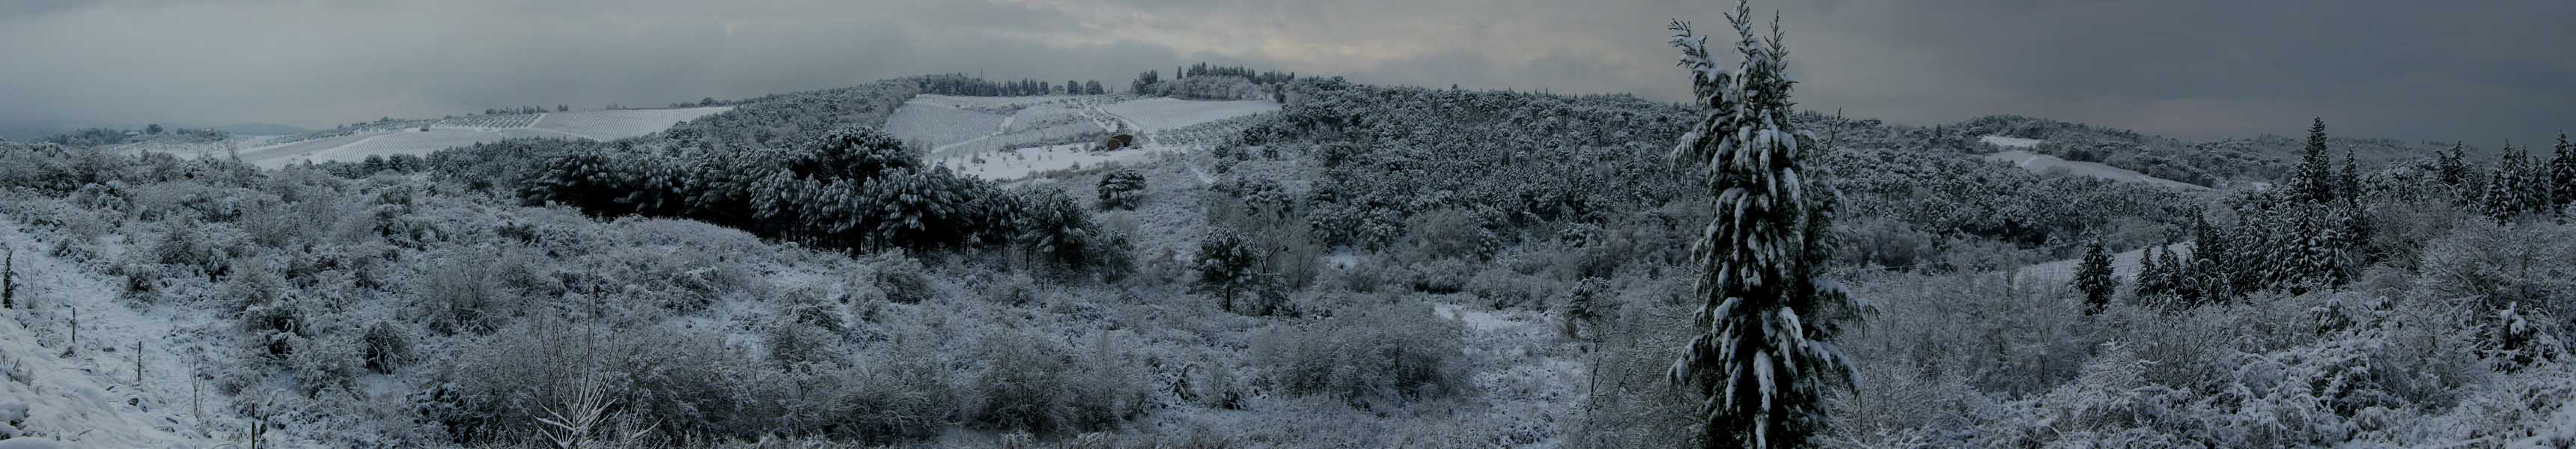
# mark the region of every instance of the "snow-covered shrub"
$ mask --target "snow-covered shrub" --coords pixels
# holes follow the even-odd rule
[[[392,374],[402,367],[412,363],[416,356],[409,330],[391,321],[379,321],[367,327],[361,340],[363,344],[362,358],[366,369],[383,374]]]
[[[925,267],[916,259],[899,251],[880,253],[862,258],[864,267],[852,286],[854,291],[875,292],[875,297],[885,301],[902,304],[915,304],[930,299],[934,293],[931,289]]]
[[[2503,310],[2507,304],[2519,303],[2530,312],[2563,316],[2576,311],[2576,234],[2569,227],[2529,223],[2501,226],[2486,220],[2468,220],[2448,236],[2425,243],[2420,265],[2426,287],[2438,298],[2479,298],[2478,306],[2485,311]]]
[[[832,342],[838,339],[836,335],[817,325],[805,322],[789,321],[770,326],[763,334],[763,343],[767,348],[770,359],[784,367],[791,369],[813,363],[823,363],[837,361],[837,355]]]
[[[478,334],[490,332],[520,305],[518,293],[504,287],[496,278],[496,265],[490,262],[488,254],[467,251],[452,253],[434,261],[410,287],[416,299],[418,308],[431,330],[447,334]]]
[[[853,372],[857,380],[846,405],[845,424],[849,430],[868,442],[882,442],[888,439],[924,437],[936,433],[941,426],[952,420],[958,400],[945,368],[946,360],[934,351],[930,334],[906,335],[888,351],[881,352],[861,360]]]
[[[981,425],[1043,433],[1105,429],[1142,411],[1141,375],[1128,366],[1129,362],[1110,347],[1106,336],[1089,351],[1078,352],[1049,336],[1023,331],[1005,331],[985,337],[981,345],[981,357],[987,365],[972,381],[968,389],[976,398],[970,419]]]
[[[1463,351],[1463,329],[1453,321],[1435,316],[1428,305],[1400,300],[1359,310],[1341,311],[1318,322],[1282,326],[1257,337],[1251,356],[1269,383],[1284,391],[1297,394],[1328,395],[1362,408],[1396,407],[1418,399],[1455,394],[1467,386],[1467,365]]]
[[[1407,238],[1411,243],[1412,254],[1420,260],[1459,258],[1482,260],[1500,245],[1500,240],[1487,226],[1488,221],[1469,211],[1458,209],[1443,209],[1418,214],[1406,221]]]
[[[1518,272],[1503,264],[1493,264],[1481,270],[1465,284],[1467,292],[1487,302],[1486,306],[1494,309],[1523,308],[1544,309],[1548,307],[1547,300],[1555,296],[1564,289],[1561,283],[1534,275]]]
[[[29,407],[25,402],[9,401],[0,401],[0,439],[16,438],[29,435],[22,429],[29,418]]]
[[[524,321],[463,346],[447,360],[433,379],[453,386],[428,420],[445,423],[452,435],[469,442],[490,442],[492,437],[535,434],[543,404],[557,404],[576,392],[576,380],[588,378],[600,382],[637,422],[658,423],[657,428],[672,435],[692,434],[738,436],[758,432],[767,418],[744,411],[757,400],[743,394],[758,391],[740,371],[757,365],[742,354],[722,347],[714,336],[691,334],[656,326],[601,330],[585,337],[587,325],[550,319]]]
[[[305,325],[311,336],[293,338],[294,349],[284,357],[284,370],[298,380],[302,393],[308,397],[318,397],[328,392],[354,392],[357,377],[366,367],[369,344],[359,330],[346,325],[336,314],[310,314],[323,323]]]
[[[265,264],[245,264],[237,274],[227,281],[222,294],[226,308],[237,311],[243,332],[249,337],[247,341],[259,348],[259,352],[269,357],[282,358],[291,354],[308,335],[311,315],[288,282]]]
[[[1399,268],[1396,274],[1406,287],[1414,291],[1438,294],[1457,293],[1465,290],[1475,274],[1480,271],[1477,264],[1460,259],[1438,259],[1425,262],[1409,264]]]

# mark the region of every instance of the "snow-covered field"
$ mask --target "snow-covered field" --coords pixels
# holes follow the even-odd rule
[[[530,128],[555,131],[596,140],[610,140],[640,136],[667,129],[681,122],[731,110],[731,106],[660,109],[632,109],[547,113],[536,119]]]
[[[1096,167],[1108,163],[1142,163],[1158,155],[1199,150],[1224,130],[1191,128],[1196,126],[1278,110],[1280,104],[1266,101],[1207,101],[1115,96],[964,97],[922,94],[907,102],[888,122],[887,130],[903,140],[933,142],[926,158],[966,174],[997,180],[1017,179],[1051,171]],[[1099,153],[1085,151],[1093,142],[1065,142],[1087,135],[1104,133],[1119,127],[1141,131],[1141,149]],[[1164,140],[1166,134],[1185,138]]]
[[[1208,101],[1165,98],[1154,98],[1122,102],[1103,106],[1099,108],[1124,119],[1148,132],[1176,129],[1202,123],[1278,110],[1281,104],[1268,101]]]
[[[885,126],[887,132],[906,142],[924,143],[932,145],[943,145],[962,142],[993,134],[1001,127],[1006,115],[969,110],[950,105],[915,99],[898,108],[889,118]]]
[[[2006,162],[2034,172],[2047,173],[2063,170],[2067,173],[2119,181],[2138,182],[2189,190],[2207,190],[2207,187],[2151,176],[2130,170],[2093,162],[2071,161],[2056,157],[2023,150],[2012,150],[1982,155],[1986,159]]]

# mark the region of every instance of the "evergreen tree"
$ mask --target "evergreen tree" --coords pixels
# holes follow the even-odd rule
[[[2438,177],[2443,184],[2456,188],[2467,187],[2466,183],[2469,172],[2464,160],[2464,144],[2456,141],[2454,146],[2448,153],[2438,153],[2437,167]]]
[[[1146,186],[1143,176],[1132,169],[1120,169],[1104,176],[1097,187],[1099,203],[1105,209],[1133,209],[1141,199],[1142,192]]]
[[[1251,238],[1235,230],[1224,228],[1212,228],[1202,237],[1194,266],[1196,274],[1194,289],[1201,292],[1214,293],[1219,297],[1221,310],[1234,311],[1239,295],[1260,289],[1265,276],[1258,270],[1263,264],[1258,249]]]
[[[2301,162],[2286,186],[2286,191],[2296,200],[2314,203],[2322,203],[2330,201],[2334,198],[2334,179],[2331,165],[2326,152],[2325,134],[2322,119],[2318,118],[2314,121],[2310,130]]]
[[[1676,146],[1672,156],[1690,166],[1705,168],[1707,189],[1716,199],[1714,219],[1691,251],[1700,268],[1695,294],[1703,301],[1695,316],[1696,332],[1671,370],[1670,378],[1704,395],[1705,443],[1710,447],[1798,448],[1826,426],[1823,388],[1834,382],[1849,383],[1853,367],[1831,343],[1844,316],[1862,308],[1838,284],[1816,277],[1816,265],[1827,259],[1835,194],[1802,168],[1812,136],[1796,130],[1781,37],[1776,21],[1768,40],[1756,37],[1747,4],[1742,1],[1728,17],[1739,37],[1737,48],[1743,59],[1736,70],[1720,69],[1686,22],[1674,21],[1672,42],[1683,54],[1680,64],[1693,74],[1695,100],[1704,112]]]
[[[2226,237],[2207,221],[2205,216],[2195,214],[2192,225],[2193,247],[2189,269],[2192,275],[2185,279],[2189,286],[2187,303],[2213,303],[2221,300],[2230,293],[2235,273],[2227,264],[2230,251]]]
[[[16,285],[14,279],[14,248],[7,251],[5,258],[0,258],[0,309],[14,308],[14,294],[16,290]]]
[[[2170,288],[2170,268],[2163,264],[2159,255],[2163,252],[2162,245],[2151,245],[2145,249],[2140,258],[2140,267],[2135,277],[2135,281],[2132,285],[2132,296],[2142,301],[2162,295]]]
[[[2185,295],[2185,282],[2194,275],[2184,264],[2171,248],[2165,248],[2159,252],[2157,263],[2162,269],[2163,286],[2159,289],[2159,293],[2168,297],[2179,297]]]
[[[2576,201],[2576,145],[2571,145],[2566,134],[2562,131],[2554,148],[2553,157],[2549,165],[2550,185],[2552,196],[2551,207],[2555,210]]]
[[[2112,256],[2106,252],[2101,238],[2096,234],[2088,244],[2071,282],[2073,288],[2083,296],[2087,314],[2097,313],[2107,306],[2117,287],[2117,281],[2113,273]]]
[[[2364,198],[2361,177],[2357,165],[2357,159],[2352,150],[2348,147],[2341,172],[2337,189],[2347,204],[2359,204]]]

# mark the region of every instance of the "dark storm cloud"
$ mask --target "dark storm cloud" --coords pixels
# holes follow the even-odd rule
[[[430,116],[516,105],[657,104],[706,96],[740,97],[932,72],[981,72],[995,77],[1084,78],[1121,86],[1133,73],[1200,61],[1349,76],[1363,82],[1597,93],[1632,92],[1648,98],[1677,101],[1687,90],[1661,27],[1670,18],[1698,21],[1704,32],[1724,32],[1720,15],[1732,2],[1705,0],[1260,0],[1113,0],[649,1],[219,2],[37,0],[0,3],[0,88],[0,132],[81,124],[280,122],[315,127],[382,116]],[[2325,116],[2339,134],[2406,138],[2534,141],[2576,120],[2576,34],[2558,22],[2576,15],[2576,2],[2428,4],[2405,2],[2110,2],[1836,0],[1757,3],[1763,19],[1779,10],[1806,107],[1925,125],[1994,114],[2024,114],[2199,138],[2299,132],[2309,116]]]

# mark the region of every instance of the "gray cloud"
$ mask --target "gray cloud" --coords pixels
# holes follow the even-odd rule
[[[1631,92],[1651,99],[1678,100],[1687,91],[1660,26],[1671,18],[1698,21],[1705,31],[1721,31],[1723,0],[1211,0],[793,0],[738,2],[581,0],[327,3],[259,0],[223,2],[30,0],[0,4],[0,136],[20,137],[77,125],[284,123],[316,127],[383,116],[432,116],[516,105],[658,104],[706,96],[741,97],[933,72],[981,72],[998,77],[1098,79],[1117,86],[1136,73],[1200,60],[1350,77],[1363,82],[1597,93]],[[2307,117],[2324,115],[2340,134],[2427,140],[2533,141],[2576,121],[2576,36],[2555,21],[2576,15],[2576,3],[2539,1],[2435,6],[2379,0],[2323,4],[2231,1],[2109,2],[1836,0],[1756,4],[1783,17],[1805,107],[1927,125],[1996,113],[2032,115],[2200,138],[2300,132]]]

